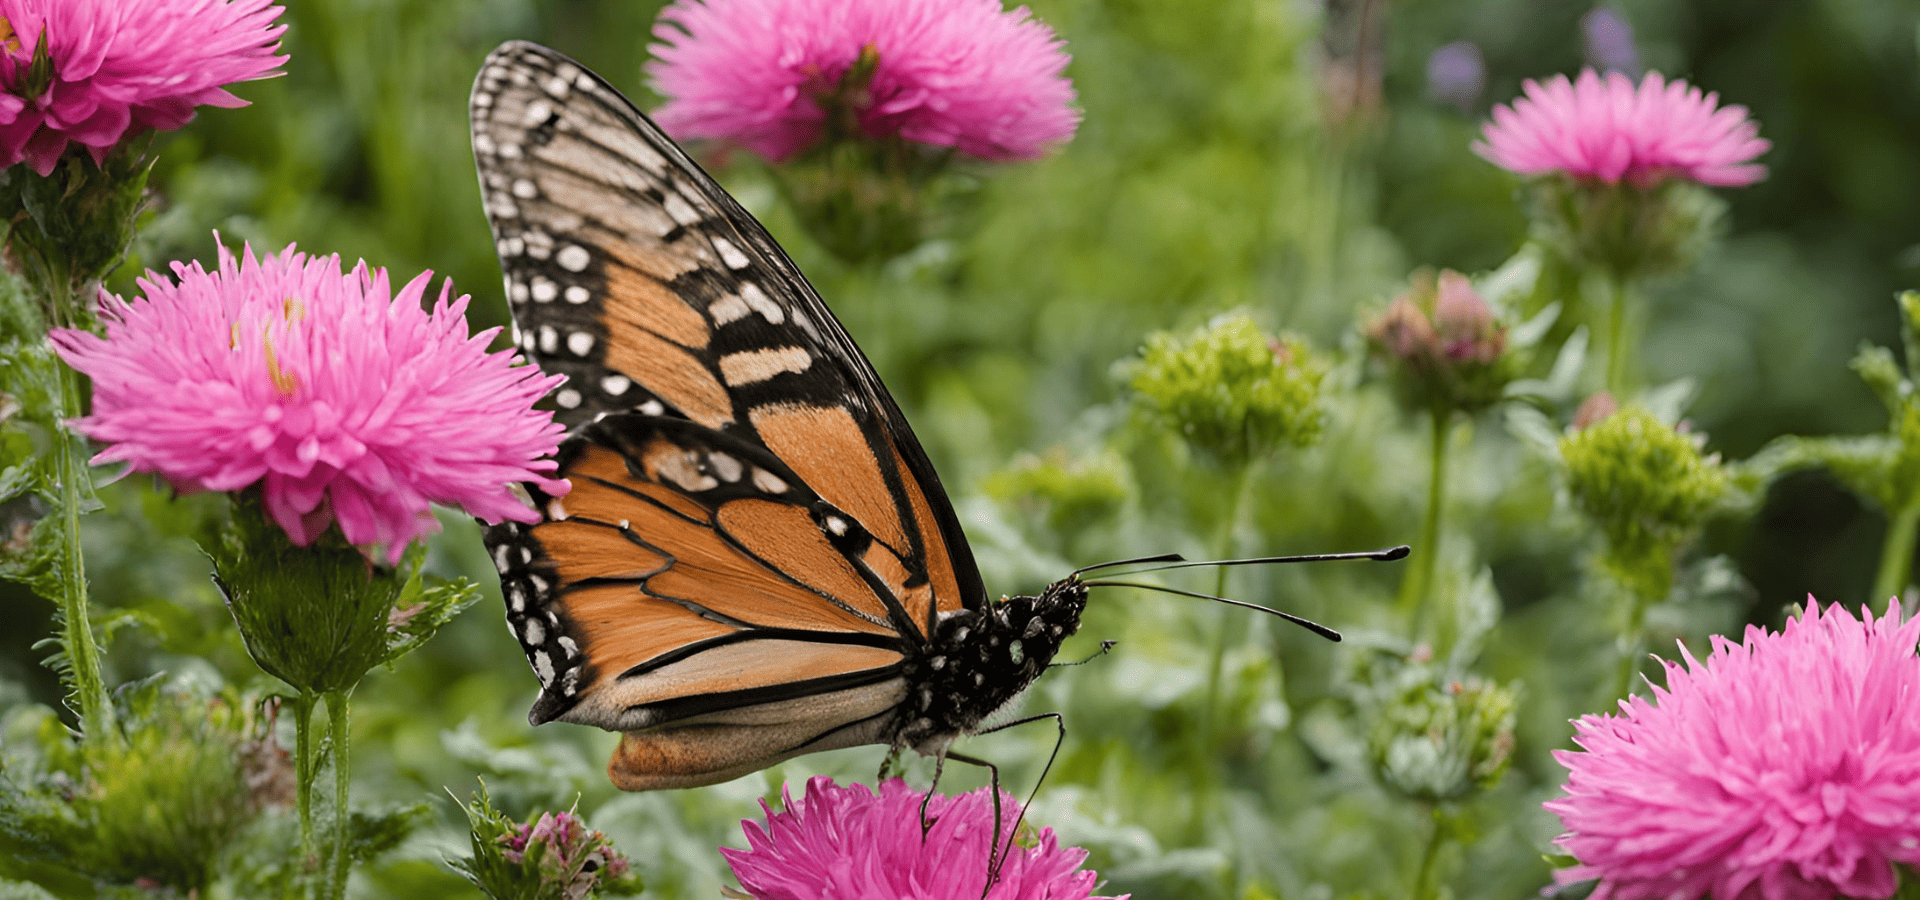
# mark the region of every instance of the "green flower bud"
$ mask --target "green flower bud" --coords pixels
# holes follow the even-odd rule
[[[1411,800],[1430,804],[1458,800],[1496,785],[1510,763],[1515,741],[1516,689],[1471,675],[1450,677],[1428,662],[1425,653],[1373,666],[1365,693],[1367,710],[1372,720],[1367,739],[1368,758],[1377,778],[1387,788]]]
[[[332,528],[308,547],[296,546],[263,512],[256,496],[237,496],[231,523],[219,537],[202,545],[214,565],[214,581],[226,600],[250,655],[262,669],[305,694],[349,690],[374,666],[393,660],[421,644],[457,613],[478,599],[478,589],[465,582],[424,587],[418,568],[425,552],[416,544],[398,571],[374,565]]]
[[[1269,338],[1247,316],[1231,316],[1182,337],[1163,332],[1151,335],[1131,384],[1153,420],[1178,432],[1189,444],[1222,464],[1236,466],[1266,455],[1282,445],[1306,448],[1318,440],[1325,416],[1318,397],[1326,369],[1303,339]]]
[[[1618,282],[1681,271],[1691,266],[1713,238],[1725,209],[1725,202],[1697,183],[1671,178],[1649,188],[1637,187],[1627,180],[1616,184],[1557,176],[1536,179],[1532,184],[1534,236],[1580,268],[1604,272]]]
[[[1582,429],[1569,431],[1558,445],[1566,469],[1569,489],[1576,504],[1599,525],[1607,540],[1609,561],[1619,566],[1662,571],[1670,579],[1670,554],[1694,535],[1709,514],[1728,496],[1732,480],[1716,454],[1702,453],[1703,436],[1670,427],[1645,410],[1629,408],[1611,414]],[[1665,591],[1656,586],[1643,592],[1657,600]]]
[[[1376,353],[1391,364],[1395,387],[1405,404],[1420,409],[1445,408],[1477,413],[1501,400],[1507,384],[1518,374],[1519,358],[1509,350],[1508,331],[1463,274],[1443,269],[1436,278],[1430,269],[1417,271],[1408,290],[1395,298],[1384,313],[1364,330]]]

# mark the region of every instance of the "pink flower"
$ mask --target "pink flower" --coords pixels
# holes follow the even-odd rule
[[[1913,711],[1920,694],[1920,620],[1901,621],[1895,604],[1877,621],[1868,610],[1861,620],[1834,606],[1823,613],[1810,597],[1808,611],[1777,635],[1751,625],[1739,646],[1718,636],[1704,664],[1682,648],[1685,664],[1665,663],[1667,687],[1654,689],[1656,702],[1631,696],[1618,714],[1578,719],[1575,740],[1584,750],[1555,753],[1570,771],[1565,798],[1545,804],[1567,828],[1556,843],[1581,863],[1556,875],[1563,884],[1599,878],[1592,900],[1713,897],[1717,900],[1889,898],[1897,887],[1893,865],[1920,863],[1920,718]]]
[[[125,135],[144,129],[175,130],[191,120],[196,106],[238,107],[246,103],[222,88],[225,84],[268,77],[287,57],[275,55],[284,25],[272,24],[283,9],[264,0],[0,0],[0,23],[9,29],[0,57],[0,168],[26,161],[39,175],[48,175],[70,142],[87,146],[97,165]],[[51,63],[51,80],[42,84],[33,72],[33,55],[43,34]]]
[[[463,314],[469,298],[450,299],[452,284],[446,281],[430,313],[421,308],[431,273],[422,273],[393,294],[385,270],[360,265],[343,276],[339,256],[310,257],[293,249],[257,261],[248,247],[239,260],[221,245],[217,271],[174,263],[175,281],[150,271],[138,283],[145,295],[129,302],[102,290],[100,297],[106,337],[64,328],[50,335],[58,353],[94,381],[92,414],[73,423],[81,432],[110,446],[94,458],[95,464],[125,460],[134,471],[159,473],[181,491],[238,491],[259,485],[267,510],[297,544],[310,544],[335,520],[350,543],[385,545],[388,562],[397,562],[409,541],[438,529],[428,503],[452,503],[487,521],[539,519],[513,494],[512,485],[527,480],[552,493],[568,490],[549,458],[563,429],[531,404],[563,379],[514,362],[511,351],[488,352],[496,328],[469,337]]]
[[[1473,150],[1491,162],[1516,173],[1530,176],[1558,172],[1615,185],[1624,179],[1644,189],[1673,176],[1716,186],[1745,186],[1765,177],[1765,167],[1751,162],[1770,147],[1743,106],[1718,107],[1716,94],[1706,94],[1682,80],[1666,81],[1657,73],[1648,73],[1636,88],[1630,79],[1617,71],[1602,77],[1588,68],[1572,83],[1562,74],[1543,84],[1530,80],[1523,84],[1524,95],[1508,106],[1496,106]]]
[[[608,882],[625,878],[632,871],[629,860],[616,849],[603,833],[589,829],[580,817],[570,812],[542,813],[535,823],[514,825],[512,832],[500,835],[497,841],[505,847],[501,854],[507,862],[516,866],[522,865],[530,846],[546,847],[537,864],[542,885],[566,900],[580,900]]]
[[[655,113],[662,126],[679,139],[727,139],[773,161],[783,161],[813,146],[829,129],[827,105],[846,104],[863,136],[947,147],[985,160],[1029,159],[1072,137],[1079,119],[1071,83],[1063,74],[1069,59],[1060,40],[1024,7],[1003,12],[999,0],[678,0],[661,12],[649,73],[657,89],[671,99]],[[872,71],[846,77],[865,53]]]
[[[932,828],[922,835],[921,804],[926,795],[895,779],[883,783],[877,796],[863,785],[838,786],[824,776],[808,780],[804,797],[797,801],[783,790],[784,812],[775,813],[763,803],[767,825],[750,820],[743,823],[749,850],[722,849],[746,893],[759,900],[1089,900],[1097,874],[1079,869],[1087,854],[1079,848],[1060,848],[1051,829],[1040,828],[1036,839],[1013,844],[990,890],[981,895],[991,857],[1004,852],[1020,808],[1012,796],[1002,793],[998,850],[993,846],[994,808],[987,788],[955,797],[934,794],[925,811]]]

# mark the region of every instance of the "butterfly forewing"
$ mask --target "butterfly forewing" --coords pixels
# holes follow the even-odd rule
[[[551,396],[557,417],[570,428],[558,473],[574,486],[565,498],[538,497],[546,522],[495,527],[488,533],[513,625],[544,687],[533,718],[559,718],[629,731],[620,755],[639,788],[721,780],[800,752],[888,738],[884,718],[899,701],[901,660],[930,636],[940,613],[982,607],[984,590],[956,518],[921,448],[863,356],[763,228],[631,104],[587,69],[543,47],[512,42],[493,52],[478,77],[472,101],[475,152],[521,349],[546,369],[569,377]]]

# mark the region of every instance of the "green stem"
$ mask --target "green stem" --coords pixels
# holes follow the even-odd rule
[[[1224,670],[1224,659],[1239,617],[1233,610],[1224,606],[1217,611],[1219,621],[1210,655],[1208,685],[1202,732],[1203,737],[1209,739],[1213,736],[1219,717],[1220,684]],[[1242,468],[1228,499],[1217,544],[1217,559],[1231,559],[1235,549],[1235,532],[1240,510],[1251,483],[1253,464],[1249,463]],[[1225,596],[1229,567],[1217,566],[1213,596]]]
[[[1606,385],[1609,392],[1621,403],[1628,397],[1631,386],[1629,371],[1633,350],[1629,327],[1631,294],[1630,282],[1624,277],[1607,276],[1607,281],[1610,297],[1610,314]]]
[[[331,870],[328,880],[328,897],[332,900],[342,900],[345,895],[349,866],[347,839],[350,823],[349,796],[350,774],[348,713],[348,689],[329,691],[326,695],[329,718],[329,733],[334,765],[334,829]]]
[[[1439,850],[1446,840],[1448,830],[1444,812],[1436,806],[1431,808],[1432,827],[1416,872],[1412,896],[1418,900],[1433,900],[1439,893],[1435,877],[1435,864]]]
[[[80,526],[83,482],[90,486],[90,475],[83,461],[87,451],[84,438],[63,423],[58,429],[55,455],[61,499],[62,556],[60,574],[63,641],[71,667],[73,696],[85,736],[97,739],[111,733],[111,715],[97,648],[91,630]],[[59,416],[64,420],[80,417],[83,411],[78,374],[63,363],[55,362],[59,369]]]
[[[1618,642],[1621,652],[1620,667],[1609,700],[1623,699],[1633,692],[1635,677],[1639,674],[1647,654],[1644,623],[1647,610],[1655,603],[1664,599],[1671,586],[1671,550],[1649,550],[1646,556],[1615,560],[1610,564],[1628,599],[1627,618]]]
[[[1869,599],[1875,603],[1897,596],[1911,583],[1912,562],[1916,540],[1916,532],[1920,530],[1920,503],[1914,503],[1892,516],[1883,547],[1879,567]]]
[[[300,829],[300,870],[304,872],[317,861],[317,855],[313,834],[312,815],[313,785],[317,768],[312,737],[311,719],[315,702],[315,694],[303,691],[289,702],[295,717],[296,745],[295,756],[297,805]]]
[[[1210,654],[1206,694],[1200,727],[1195,729],[1193,753],[1200,779],[1195,791],[1192,810],[1191,831],[1198,838],[1206,820],[1218,774],[1217,767],[1206,759],[1209,747],[1217,746],[1222,715],[1220,708],[1225,655],[1235,631],[1237,611],[1223,606],[1216,612],[1218,619]],[[1254,464],[1250,461],[1242,467],[1228,496],[1217,544],[1217,559],[1231,558],[1235,548],[1235,533],[1240,511],[1251,484]],[[1217,567],[1213,596],[1224,596],[1227,585],[1228,567]]]
[[[1451,408],[1437,404],[1431,412],[1429,491],[1419,546],[1414,549],[1414,561],[1403,580],[1399,603],[1402,615],[1408,618],[1415,636],[1421,626],[1432,594],[1440,551],[1442,516],[1445,503],[1446,463],[1450,436]]]

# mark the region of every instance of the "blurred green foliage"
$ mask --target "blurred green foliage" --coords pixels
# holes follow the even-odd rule
[[[1145,0],[1033,0],[1034,10],[1068,40],[1086,122],[1076,140],[1047,161],[989,171],[945,236],[885,265],[847,265],[804,237],[766,170],[740,155],[709,154],[722,181],[769,225],[877,363],[949,486],[993,592],[1029,591],[1078,565],[1152,552],[1207,553],[1236,485],[1169,434],[1129,415],[1128,365],[1152,332],[1186,333],[1230,309],[1342,352],[1320,388],[1330,398],[1321,442],[1260,469],[1240,510],[1237,546],[1275,553],[1367,548],[1411,540],[1424,507],[1427,437],[1385,384],[1367,379],[1357,327],[1423,264],[1479,273],[1510,259],[1528,234],[1518,183],[1468,150],[1487,108],[1516,94],[1521,79],[1577,69],[1584,0],[1222,1],[1205,9]],[[1430,651],[1479,686],[1518,684],[1509,772],[1454,804],[1431,871],[1453,897],[1524,897],[1539,891],[1557,821],[1538,807],[1560,784],[1569,717],[1608,707],[1615,652],[1612,588],[1589,577],[1594,536],[1563,496],[1552,455],[1507,433],[1494,415],[1455,428],[1444,541],[1431,632],[1409,635],[1393,604],[1399,568],[1362,563],[1233,571],[1227,593],[1310,616],[1348,633],[1341,646],[1254,616],[1154,594],[1097,592],[1066,660],[1118,640],[1112,654],[1043,677],[1023,708],[1065,711],[1070,733],[1029,818],[1088,848],[1111,891],[1146,897],[1405,897],[1439,820],[1379,781],[1374,722],[1356,710],[1349,653]],[[1775,4],[1622,0],[1644,62],[1750,107],[1770,141],[1768,181],[1722,196],[1725,234],[1691,271],[1646,285],[1645,384],[1692,378],[1691,425],[1734,461],[1780,436],[1885,433],[1884,408],[1846,365],[1859,343],[1895,344],[1900,320],[1887,298],[1920,279],[1912,200],[1920,188],[1920,87],[1912,6],[1900,0],[1804,0]],[[533,38],[577,57],[650,106],[638,76],[657,2],[618,0],[343,0],[290,4],[286,77],[236,87],[252,108],[210,111],[159,143],[154,212],[110,287],[128,291],[138,270],[213,255],[213,237],[367,259],[404,277],[431,267],[474,295],[475,328],[504,323],[505,306],[467,149],[466,94],[482,56],[504,38]],[[535,683],[505,628],[491,568],[472,523],[448,516],[426,569],[487,584],[488,598],[355,693],[354,793],[371,807],[430,802],[485,776],[496,809],[517,819],[578,803],[632,860],[653,897],[714,897],[727,879],[716,845],[741,845],[739,823],[784,781],[815,773],[870,779],[879,747],[808,756],[711,789],[620,796],[601,772],[615,736],[569,725],[526,726]],[[1756,621],[1774,624],[1791,601],[1865,601],[1886,520],[1819,468],[1776,481],[1752,508],[1715,520],[1677,563],[1675,597],[1648,610],[1649,644],[1657,653]],[[135,477],[104,486],[85,538],[96,613],[106,623],[111,682],[159,674],[240,690],[273,688],[249,659],[190,539],[217,510]],[[420,830],[382,830],[392,849],[355,873],[353,897],[473,896],[446,861],[468,845],[461,808],[440,799]],[[0,585],[0,707],[14,724],[42,720],[60,691],[32,644],[50,633],[48,602],[12,584]],[[1487,59],[1487,88],[1465,112],[1427,99],[1423,66],[1434,48],[1473,40]],[[1556,347],[1605,315],[1577,274],[1545,258],[1521,317],[1560,301]],[[966,741],[963,752],[999,761],[1012,785],[1032,785],[1053,738],[1043,727]],[[0,859],[0,897],[28,878],[63,896],[106,896],[33,862]],[[1564,426],[1576,396],[1543,397],[1542,419]],[[1477,735],[1505,720],[1497,702],[1461,720]],[[1234,627],[1210,688],[1223,611]],[[4,510],[9,535],[32,510]],[[1547,351],[1528,376],[1551,382]],[[974,786],[951,768],[949,791]]]

